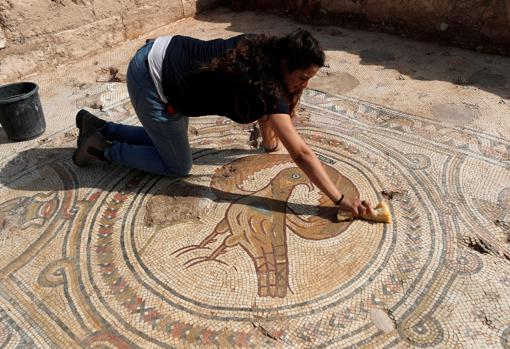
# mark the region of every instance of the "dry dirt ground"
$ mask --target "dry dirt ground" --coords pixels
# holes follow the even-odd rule
[[[95,55],[23,78],[38,83],[47,125],[46,134],[34,140],[13,144],[0,132],[1,181],[0,280],[0,346],[70,347],[106,344],[121,347],[317,347],[400,347],[477,348],[510,347],[510,229],[510,58],[484,54],[382,34],[331,27],[308,27],[283,18],[252,12],[237,13],[221,8],[193,18],[181,20]],[[272,244],[276,270],[259,263],[246,245],[241,245],[222,203],[233,201],[230,212],[247,206],[246,213],[265,214],[264,208],[246,202],[246,192],[269,196],[268,183],[280,189],[284,187],[278,180],[293,169],[283,151],[262,165],[261,152],[251,147],[249,126],[233,132],[234,126],[214,117],[191,121],[192,144],[200,147],[191,181],[177,185],[105,165],[85,170],[73,169],[69,159],[76,137],[74,114],[84,107],[110,120],[138,124],[127,101],[125,74],[129,60],[146,39],[168,34],[181,34],[207,39],[249,32],[284,34],[299,26],[312,30],[327,52],[327,64],[311,82],[301,107],[300,130],[332,172],[338,171],[347,177],[338,181],[352,193],[360,192],[371,200],[390,201],[395,224],[389,228],[355,222],[336,236],[324,221],[314,221],[308,208],[299,209],[299,202],[322,202],[318,193],[296,188],[288,198],[307,219],[287,222],[287,227],[299,236],[287,235],[285,255]],[[191,252],[202,263],[208,259],[195,248],[209,234],[208,225],[233,235],[215,248],[219,253],[192,269],[183,258]],[[209,145],[238,149],[224,154],[235,165],[229,166]],[[235,189],[236,198],[205,199]],[[67,174],[71,182],[79,177],[80,188],[66,186]],[[286,274],[277,268],[281,260],[286,261]],[[113,221],[122,214],[127,220],[114,226]],[[69,211],[52,214],[68,204]],[[255,153],[244,158],[240,149]],[[132,236],[122,231],[133,225]],[[211,183],[202,181],[214,172]],[[297,169],[291,178],[302,178]],[[356,235],[363,228],[371,234]],[[223,241],[217,236],[210,243]]]

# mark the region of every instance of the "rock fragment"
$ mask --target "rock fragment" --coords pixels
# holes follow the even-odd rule
[[[4,49],[6,47],[7,41],[5,34],[4,35],[3,29],[0,28],[0,49]]]
[[[373,322],[378,329],[386,333],[388,333],[392,331],[396,328],[396,321],[385,311],[381,309],[376,308],[372,308],[370,311],[370,317]]]

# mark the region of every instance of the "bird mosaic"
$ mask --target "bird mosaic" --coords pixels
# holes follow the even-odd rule
[[[210,184],[220,198],[238,194],[228,207],[223,217],[208,236],[203,239],[199,244],[186,246],[173,252],[177,256],[185,255],[193,251],[212,251],[208,254],[188,259],[185,263],[188,269],[205,262],[214,262],[226,264],[220,257],[230,249],[240,247],[250,256],[257,274],[258,295],[262,297],[286,297],[289,286],[289,264],[287,240],[287,233],[290,231],[305,239],[320,240],[336,236],[346,229],[350,223],[346,222],[337,223],[335,219],[337,210],[326,196],[319,194],[319,205],[315,204],[289,203],[289,198],[297,187],[304,186],[309,193],[316,189],[302,170],[296,167],[288,155],[269,155],[265,154],[241,158],[217,170]],[[258,173],[270,170],[279,165],[285,165],[264,187],[249,191],[242,184]],[[350,195],[357,195],[357,191],[349,180],[339,174],[335,169],[326,165],[326,169],[341,190]],[[212,250],[212,247],[218,240],[222,242]]]

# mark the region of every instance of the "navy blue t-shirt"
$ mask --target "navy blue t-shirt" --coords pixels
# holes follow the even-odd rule
[[[200,70],[201,65],[205,63],[211,63],[213,59],[221,57],[230,49],[235,48],[239,41],[248,35],[244,34],[227,39],[218,39],[206,41],[179,35],[173,37],[166,51],[163,62],[162,75],[163,90],[166,98],[176,111],[188,116],[215,115],[222,115],[238,123],[247,123],[255,121],[267,114],[284,113],[289,115],[289,106],[287,100],[282,96],[278,98],[277,102],[254,100],[248,91],[240,91],[236,75],[230,73]]]

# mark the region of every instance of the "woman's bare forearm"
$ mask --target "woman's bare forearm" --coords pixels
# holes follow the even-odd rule
[[[312,182],[342,210],[350,211],[355,216],[371,211],[370,203],[363,201],[356,197],[344,197],[336,185],[329,176],[323,165],[297,132],[292,122],[290,115],[286,114],[273,114],[269,117],[273,129],[282,143],[288,151],[294,162],[302,169]]]
[[[269,121],[260,119],[258,123],[261,131],[262,139],[262,143],[264,147],[268,150],[273,150],[277,148],[278,144],[278,137],[274,131],[271,127]]]

